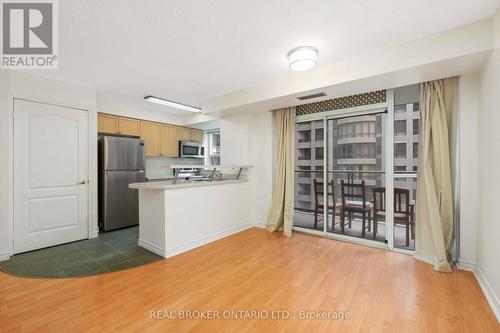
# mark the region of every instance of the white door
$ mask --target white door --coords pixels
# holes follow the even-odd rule
[[[88,112],[81,110],[35,102],[15,99],[14,104],[14,253],[18,253],[87,238],[88,234],[88,163],[89,159],[88,138]]]

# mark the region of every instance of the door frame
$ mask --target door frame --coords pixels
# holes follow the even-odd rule
[[[382,103],[373,104],[323,112],[299,116],[296,117],[296,123],[323,120],[324,128],[324,137],[323,154],[324,158],[323,169],[323,178],[328,179],[328,131],[327,120],[334,119],[373,114],[387,111],[387,120],[385,137],[386,141],[385,146],[386,152],[385,156],[386,198],[386,211],[393,211],[394,203],[394,162],[393,158],[394,152],[394,89],[386,89],[386,101]],[[293,226],[293,230],[318,236],[364,245],[396,251],[413,255],[414,251],[394,248],[394,223],[392,214],[386,215],[386,230],[387,244],[368,239],[351,237],[344,235],[331,233],[327,232],[327,223],[323,223],[323,231],[311,230],[303,227]],[[324,207],[327,207],[327,196],[323,196],[323,201]],[[322,215],[325,222],[328,212],[325,210]],[[327,183],[325,180],[323,192],[327,193]]]
[[[97,113],[94,107],[83,107],[80,105],[70,105],[64,102],[60,103],[57,101],[44,100],[11,94],[9,94],[9,144],[8,160],[9,168],[8,175],[9,179],[8,184],[8,191],[9,195],[8,202],[8,219],[10,243],[10,248],[8,253],[0,253],[0,260],[8,260],[14,253],[14,157],[14,114],[15,116],[14,104],[15,100],[19,100],[61,107],[70,108],[87,112],[88,122],[88,177],[89,181],[88,196],[87,239],[95,238],[98,236],[97,205]]]

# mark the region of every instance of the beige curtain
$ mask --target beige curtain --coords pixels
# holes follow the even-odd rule
[[[454,167],[456,136],[456,94],[458,82],[457,78],[447,79],[421,83],[420,112],[420,158],[418,168],[417,201],[416,245],[415,250],[417,258],[433,261],[435,270],[447,272],[452,271],[451,258],[451,250],[453,239],[453,199],[452,182]]]
[[[274,189],[271,209],[267,221],[267,230],[270,231],[282,230],[286,236],[291,236],[293,221],[294,180],[294,147],[295,125],[295,106],[274,111],[275,116],[276,150],[276,164]]]

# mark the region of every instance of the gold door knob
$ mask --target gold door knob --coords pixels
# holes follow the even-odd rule
[[[82,180],[78,183],[81,185],[82,185],[86,184],[86,180]]]

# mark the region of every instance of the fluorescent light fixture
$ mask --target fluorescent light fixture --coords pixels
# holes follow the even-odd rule
[[[156,97],[152,96],[148,96],[144,97],[145,100],[150,102],[163,105],[168,106],[175,108],[180,109],[191,112],[202,112],[201,108],[194,107],[179,103],[171,101]]]
[[[319,52],[316,48],[308,46],[302,46],[304,47],[299,47],[292,50],[288,53],[289,68],[293,71],[306,71],[311,69],[315,67],[317,63],[317,60]]]

